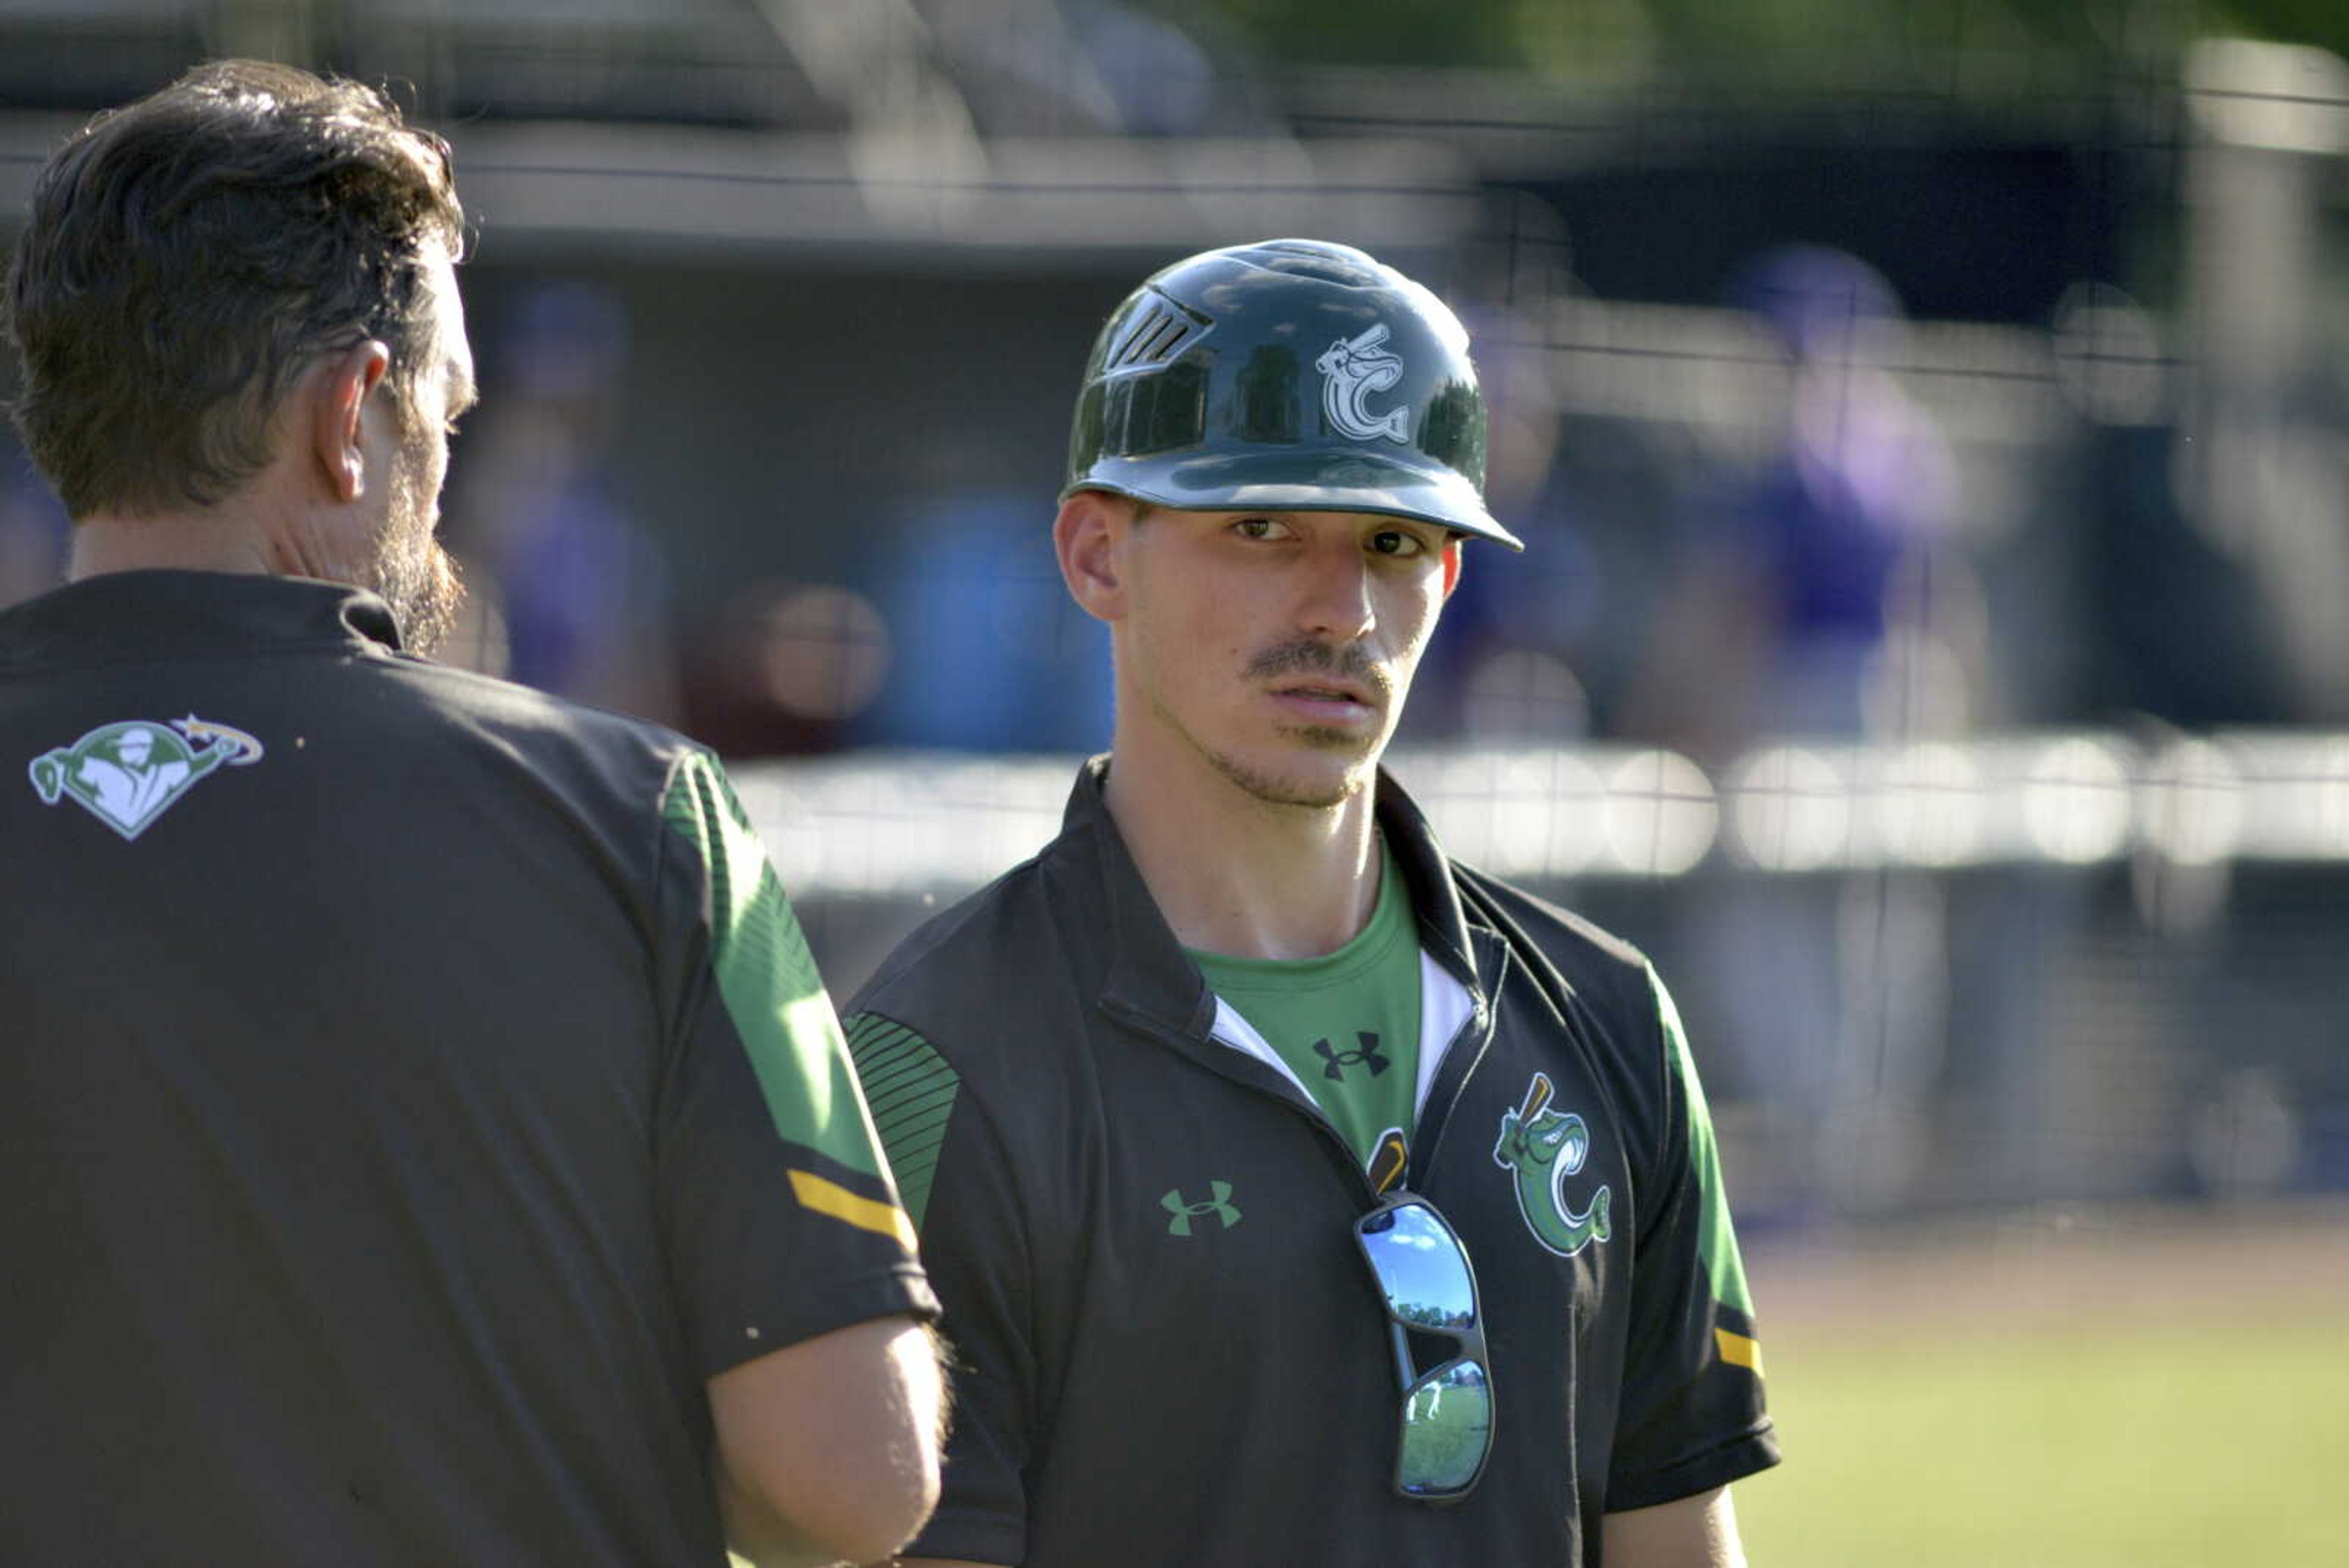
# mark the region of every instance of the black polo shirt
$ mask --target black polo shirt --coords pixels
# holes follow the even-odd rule
[[[0,880],[6,934],[0,983],[0,1562],[382,1565],[722,1563],[704,1380],[744,1360],[853,1322],[933,1307],[801,932],[713,758],[677,735],[402,655],[379,599],[321,583],[205,573],[98,576],[0,615]]]
[[[1402,1184],[1433,1201],[1458,1230],[1478,1274],[1496,1423],[1488,1470],[1468,1500],[1445,1509],[1402,1500],[1392,1490],[1401,1397],[1382,1306],[1351,1234],[1376,1200],[1370,1178],[1327,1118],[1278,1070],[1216,1035],[1217,1005],[1149,897],[1103,805],[1098,762],[1079,779],[1061,835],[1038,857],[910,937],[849,1006],[849,1038],[942,1301],[956,1356],[958,1408],[942,1505],[914,1554],[1032,1565],[1460,1564],[1548,1568],[1596,1561],[1596,1517],[1699,1493],[1776,1462],[1754,1332],[1702,1095],[1667,1000],[1641,955],[1573,917],[1446,860],[1401,790],[1381,778],[1377,819],[1409,886],[1441,1025]]]

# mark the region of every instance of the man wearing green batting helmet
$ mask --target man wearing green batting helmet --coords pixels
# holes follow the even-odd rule
[[[1074,419],[1066,495],[1098,489],[1163,507],[1371,512],[1409,517],[1521,550],[1521,543],[1486,511],[1483,499],[1487,424],[1464,327],[1423,286],[1354,250],[1317,242],[1280,241],[1199,254],[1154,275],[1111,317],[1090,356]]]
[[[1117,704],[1111,752],[1082,769],[1061,835],[1034,859],[912,936],[849,1005],[849,1042],[941,1299],[960,1375],[941,1505],[909,1562],[1239,1568],[1275,1563],[1719,1568],[1743,1562],[1727,1483],[1776,1462],[1754,1324],[1702,1092],[1671,999],[1640,953],[1577,918],[1448,858],[1420,812],[1379,766],[1470,540],[1518,544],[1483,503],[1486,419],[1463,327],[1429,291],[1356,249],[1284,239],[1195,255],[1154,275],[1109,318],[1085,369],[1053,545],[1071,596],[1112,628]]]

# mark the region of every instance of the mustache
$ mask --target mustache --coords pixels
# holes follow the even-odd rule
[[[1310,638],[1302,638],[1259,651],[1247,664],[1243,674],[1250,680],[1266,680],[1294,673],[1309,673],[1336,676],[1354,680],[1376,692],[1382,703],[1392,693],[1392,680],[1384,669],[1374,660],[1363,643],[1358,641],[1334,645]]]

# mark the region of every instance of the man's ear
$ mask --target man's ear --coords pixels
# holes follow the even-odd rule
[[[1107,493],[1082,489],[1070,495],[1061,507],[1053,527],[1054,543],[1064,582],[1081,607],[1097,618],[1111,623],[1124,617],[1130,601],[1123,542],[1131,536],[1133,502]]]
[[[1442,555],[1444,579],[1443,589],[1444,597],[1446,601],[1457,587],[1464,563],[1464,538],[1456,534],[1449,536],[1443,546]]]
[[[369,408],[369,398],[382,383],[391,362],[390,349],[380,341],[369,340],[331,356],[313,372],[308,384],[309,438],[314,456],[333,499],[344,504],[359,499],[367,490],[366,419],[389,417],[382,404]]]

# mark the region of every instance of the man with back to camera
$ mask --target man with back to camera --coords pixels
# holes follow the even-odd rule
[[[1060,836],[1038,857],[909,937],[848,1007],[849,1039],[944,1306],[958,1388],[941,1508],[904,1562],[1079,1565],[1444,1564],[1721,1568],[1744,1562],[1727,1483],[1776,1462],[1754,1324],[1703,1097],[1671,1001],[1642,955],[1583,921],[1444,857],[1413,805],[1377,767],[1470,537],[1517,544],[1482,504],[1485,415],[1460,325],[1431,293],[1358,250],[1294,239],[1207,252],[1155,274],[1109,318],[1086,368],[1054,542],[1070,592],[1112,629],[1117,698],[1113,749],[1079,776]]]
[[[76,522],[71,584],[0,616],[0,722],[16,784],[0,791],[0,877],[11,911],[0,981],[1,1340],[0,1562],[383,1564],[722,1564],[725,1542],[767,1564],[884,1556],[913,1533],[935,1499],[940,1383],[925,1320],[936,1311],[832,1012],[788,903],[713,757],[678,736],[403,653],[448,620],[457,585],[433,536],[450,424],[474,396],[455,265],[463,228],[446,149],[372,89],[280,67],[229,61],[90,124],[44,169],[8,284],[9,327],[25,370],[18,423]]]

